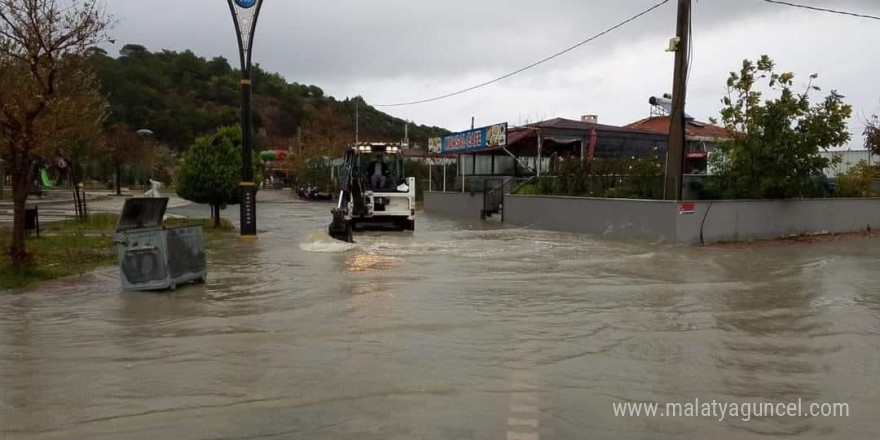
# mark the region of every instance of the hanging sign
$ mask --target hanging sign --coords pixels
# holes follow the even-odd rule
[[[439,154],[442,149],[442,138],[439,137],[435,138],[428,138],[428,152],[432,154]]]

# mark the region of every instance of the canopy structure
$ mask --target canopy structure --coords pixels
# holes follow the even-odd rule
[[[509,129],[506,145],[489,147],[467,154],[461,154],[462,169],[465,176],[518,176],[522,174],[541,174],[549,165],[549,158],[553,155],[576,157],[586,159],[591,157],[628,156],[637,156],[650,154],[665,155],[669,136],[638,129],[599,124],[594,122],[556,118],[545,121]]]

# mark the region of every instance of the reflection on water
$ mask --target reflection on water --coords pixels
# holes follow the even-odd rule
[[[583,236],[462,223],[422,216],[415,234],[361,233],[353,245],[326,238],[327,205],[291,204],[261,205],[261,239],[257,242],[231,242],[211,251],[209,284],[155,294],[119,294],[115,269],[102,269],[84,281],[51,283],[32,290],[0,295],[0,438],[107,439],[325,438],[330,439],[665,438],[872,438],[878,429],[880,362],[880,254],[876,240],[754,248],[690,248],[614,243]],[[731,402],[788,402],[797,400],[850,403],[850,419],[770,419],[720,423],[710,419],[623,419],[613,417],[612,402],[687,402],[695,399]]]
[[[404,261],[400,258],[373,254],[357,253],[349,257],[346,262],[346,268],[348,272],[379,272],[389,270],[399,265]]]

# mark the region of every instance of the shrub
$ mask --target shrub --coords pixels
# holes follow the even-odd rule
[[[872,187],[876,174],[876,170],[865,161],[862,160],[846,172],[837,176],[837,195],[840,197],[871,197],[874,195]]]

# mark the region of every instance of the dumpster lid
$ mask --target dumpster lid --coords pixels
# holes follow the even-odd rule
[[[143,228],[154,228],[161,227],[167,207],[169,199],[167,198],[133,198],[127,199],[119,218],[116,229],[117,232],[127,230]]]

